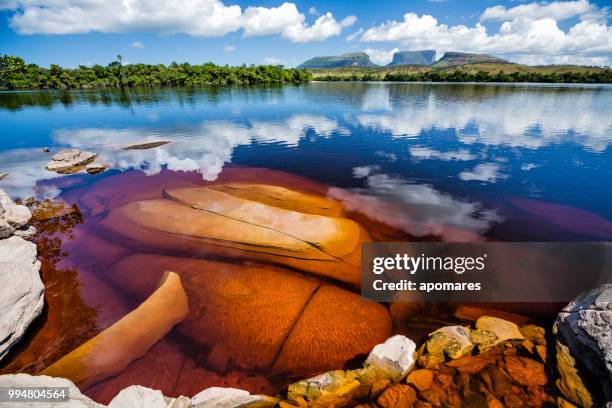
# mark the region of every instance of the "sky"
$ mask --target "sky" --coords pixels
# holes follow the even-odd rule
[[[232,65],[249,64],[282,64],[292,68],[311,57],[365,51],[376,64],[388,64],[394,51],[435,49],[439,59],[445,51],[486,53],[520,63],[535,64],[551,64],[612,65],[611,0],[583,0],[540,2],[513,0],[388,0],[384,2],[372,0],[297,1],[289,2],[264,0],[0,0],[0,54],[18,55],[30,62],[45,66],[57,64],[67,67],[98,64],[106,65],[121,54],[127,63],[169,64],[173,61],[197,64],[207,62]]]

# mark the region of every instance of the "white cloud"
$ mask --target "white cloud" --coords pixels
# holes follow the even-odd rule
[[[227,52],[231,52],[235,50],[237,48],[233,45],[227,45],[224,47],[224,51]]]
[[[559,20],[563,20],[595,11],[597,7],[586,0],[578,0],[576,1],[555,2],[547,3],[534,3],[524,4],[508,9],[504,6],[500,5],[488,8],[481,14],[480,21],[492,20],[499,21],[506,21],[521,18],[537,19],[548,18]]]
[[[349,42],[353,41],[357,39],[362,35],[364,31],[363,28],[359,28],[357,31],[351,34],[346,37],[346,41],[350,41]]]
[[[152,31],[163,34],[184,33],[195,36],[222,36],[241,27],[241,8],[235,5],[225,6],[220,0],[191,0],[187,1],[175,0],[133,0],[129,1],[117,0],[18,0],[20,7],[10,19],[10,24],[19,34],[64,34],[85,33],[94,31],[106,33],[119,32]]]
[[[140,41],[135,41],[129,46],[132,48],[138,49],[142,49],[144,48],[144,44]]]
[[[332,14],[328,12],[317,19],[312,26],[308,26],[304,23],[287,26],[282,33],[283,37],[287,38],[292,41],[301,43],[305,42],[322,41],[330,37],[339,35],[343,29],[352,25],[356,22],[356,16],[349,16],[339,22],[335,20]]]
[[[279,65],[283,64],[283,60],[273,57],[268,57],[264,58],[264,64],[271,65]]]
[[[385,65],[391,62],[394,53],[400,50],[397,47],[390,50],[375,49],[369,48],[364,50],[365,53],[367,53],[372,61],[373,62],[380,65]]]
[[[500,168],[498,165],[491,163],[482,163],[477,165],[471,170],[467,170],[459,173],[459,179],[466,181],[478,181],[494,183],[496,182],[497,178],[504,178],[504,176],[499,173]]]
[[[508,9],[503,6],[492,7],[485,10],[481,16],[482,21],[500,21],[499,30],[491,34],[483,24],[477,23],[473,26],[459,25],[451,26],[441,23],[431,15],[418,15],[414,13],[406,13],[402,21],[389,21],[370,28],[361,35],[360,39],[365,42],[386,41],[398,42],[404,47],[410,49],[435,49],[440,53],[450,50],[489,53],[507,58],[519,62],[544,63],[578,63],[585,62],[609,65],[612,52],[612,29],[608,26],[606,17],[607,9],[601,9],[585,0],[567,2],[531,3]],[[564,31],[559,27],[558,21],[580,16],[580,21]]]
[[[220,0],[83,0],[1,0],[0,9],[12,10],[13,14],[9,19],[11,27],[20,34],[70,34],[94,32],[110,33],[139,32],[145,31],[166,34],[184,33],[193,36],[218,37],[243,29],[245,36],[255,36],[279,34],[295,42],[321,41],[333,36],[339,35],[342,29],[354,24],[356,17],[350,16],[339,22],[329,13],[322,15],[311,25],[306,24],[304,14],[300,13],[295,4],[287,2],[278,7],[248,7],[243,11],[239,5],[226,5]]]
[[[280,6],[271,8],[261,7],[248,7],[245,11],[243,17],[244,36],[256,36],[269,35],[277,33],[282,33],[288,26],[299,26],[303,24],[305,16],[299,12],[295,4],[291,3],[284,3]]]
[[[319,11],[313,6],[311,6],[308,11],[308,14],[315,16],[316,16],[320,15]]]

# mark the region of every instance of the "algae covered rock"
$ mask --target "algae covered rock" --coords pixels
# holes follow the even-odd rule
[[[483,316],[477,320],[475,326],[477,329],[471,332],[471,341],[478,346],[480,350],[485,351],[490,348],[507,341],[518,340],[524,340],[524,337],[519,328],[516,324],[506,320],[498,318],[486,316]]]
[[[371,385],[375,382],[376,374],[374,367],[367,367],[362,369],[344,371],[340,370],[327,372],[314,377],[291,384],[288,389],[287,398],[297,403],[301,406],[306,405],[310,407],[327,407],[331,406],[338,407],[353,406],[355,401],[369,395]]]
[[[446,326],[430,334],[430,337],[426,345],[428,353],[437,355],[442,354],[446,354],[452,359],[456,359],[462,357],[467,354],[471,353],[474,346],[471,341],[470,336],[470,329],[462,326]]]

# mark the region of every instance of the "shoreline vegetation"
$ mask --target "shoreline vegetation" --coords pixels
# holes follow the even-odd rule
[[[168,65],[130,64],[124,65],[121,56],[107,65],[80,66],[74,69],[61,67],[53,64],[48,68],[26,63],[23,58],[3,54],[0,58],[0,89],[79,89],[102,88],[163,87],[215,85],[292,84],[297,84],[312,81],[378,81],[411,82],[505,82],[518,83],[522,82],[539,83],[612,83],[612,70],[606,67],[566,66],[531,66],[509,63],[479,63],[440,68],[418,65],[404,65],[388,67],[348,67],[307,69],[295,68],[285,68],[279,65],[221,66],[210,63],[198,65],[172,63]]]
[[[390,81],[419,82],[503,82],[518,83],[522,82],[535,83],[612,83],[612,69],[604,67],[565,65],[532,66],[510,63],[476,63],[441,68],[419,65],[406,65],[387,67],[346,67],[307,69],[312,76],[312,80],[323,81]]]
[[[100,65],[86,66],[82,65],[75,69],[65,68],[52,64],[49,69],[33,64],[28,64],[24,59],[15,56],[1,55],[0,60],[0,89],[71,89],[181,86],[218,85],[245,85],[271,83],[301,83],[310,81],[311,76],[305,69],[290,69],[275,65],[245,66],[219,66],[212,63],[193,65],[186,63],[179,64],[175,62],[167,66],[163,64],[152,65],[146,64],[123,64],[120,54],[116,60],[105,66]]]

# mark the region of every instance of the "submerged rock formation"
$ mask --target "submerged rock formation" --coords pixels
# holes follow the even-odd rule
[[[211,365],[219,367],[221,372],[228,365],[247,370],[272,370],[279,373],[306,374],[341,366],[356,355],[365,352],[389,336],[392,327],[387,311],[379,304],[362,299],[358,295],[284,268],[258,265],[241,265],[203,260],[143,254],[137,254],[120,259],[108,272],[108,278],[122,285],[125,290],[139,298],[146,296],[163,271],[171,269],[180,275],[189,299],[190,312],[185,321],[178,326],[178,330],[196,343],[211,349]],[[217,361],[221,356],[228,360],[224,364]]]
[[[325,198],[272,186],[235,183],[228,183],[203,187],[176,188],[168,187],[163,191],[152,191],[140,199],[110,203],[105,199],[106,209],[97,208],[98,202],[92,202],[96,213],[103,211],[107,214],[98,225],[115,241],[134,242],[150,247],[152,252],[161,250],[179,255],[200,257],[209,255],[263,261],[279,264],[358,285],[360,278],[359,269],[360,243],[370,240],[368,235],[360,225],[349,219],[338,216],[326,216],[318,213],[338,214],[342,211],[339,203]]]
[[[583,293],[570,303],[559,313],[554,326],[554,330],[556,334],[557,367],[560,375],[557,385],[567,399],[578,406],[584,408],[599,406],[607,401],[612,401],[612,284],[606,284],[589,292]]]
[[[80,386],[85,387],[120,372],[132,361],[142,356],[175,325],[184,319],[188,311],[187,298],[178,275],[172,272],[168,272],[164,276],[159,288],[144,302],[140,306],[113,325],[45,369],[41,374],[51,376],[66,377]]]
[[[144,142],[142,143],[129,145],[122,148],[124,150],[140,150],[149,149],[165,145],[171,142],[165,140],[163,141]]]
[[[42,312],[44,299],[44,287],[40,277],[40,263],[37,258],[36,244],[24,239],[18,235],[29,236],[32,232],[32,228],[27,225],[32,215],[27,207],[15,204],[5,192],[0,189],[0,283],[0,340],[0,361],[22,337],[28,327]]]

